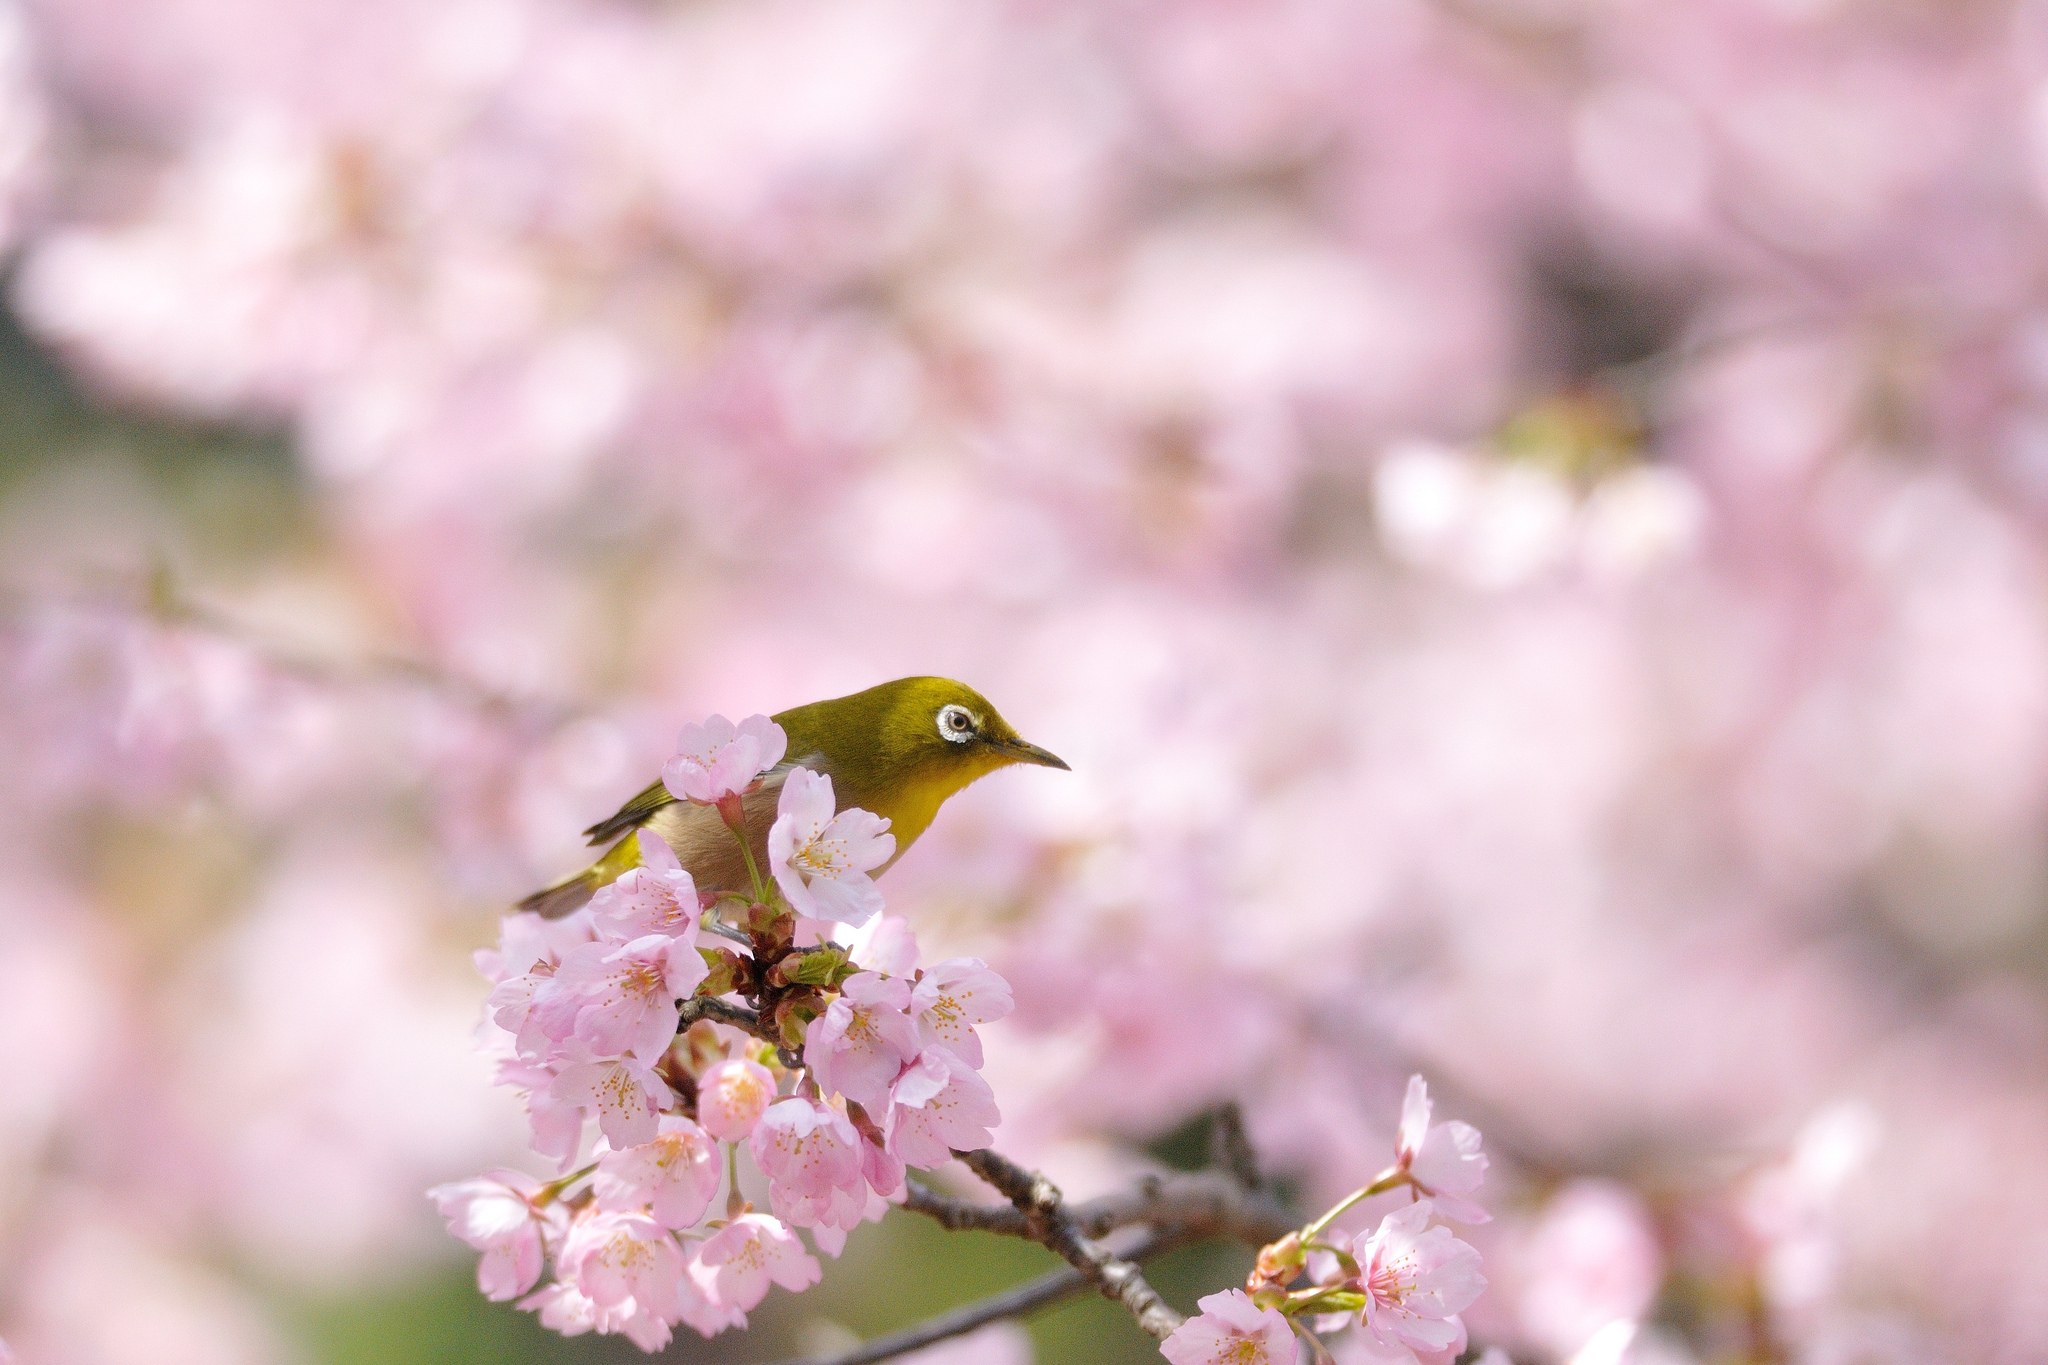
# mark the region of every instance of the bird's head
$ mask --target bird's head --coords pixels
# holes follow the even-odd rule
[[[838,780],[865,793],[909,794],[911,789],[940,801],[978,777],[1002,767],[1022,763],[1065,769],[1068,765],[1049,751],[1025,740],[977,691],[959,682],[939,677],[912,677],[886,683],[852,695],[800,708],[776,717],[790,732],[793,758],[812,745],[827,755]]]

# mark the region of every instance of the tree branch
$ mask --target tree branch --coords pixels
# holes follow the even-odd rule
[[[1216,1113],[1211,1134],[1211,1160],[1213,1165],[1227,1171],[1247,1190],[1256,1191],[1262,1188],[1263,1182],[1255,1151],[1245,1129],[1242,1108],[1233,1100],[1224,1104]]]
[[[1182,1325],[1184,1318],[1161,1298],[1136,1265],[1086,1236],[1065,1206],[1058,1188],[1041,1174],[1025,1170],[990,1149],[968,1152],[956,1151],[954,1155],[990,1185],[1008,1197],[1025,1219],[1025,1235],[1055,1251],[1105,1296],[1123,1304],[1146,1334],[1162,1341]]]
[[[870,1365],[962,1335],[993,1322],[1020,1316],[1082,1293],[1092,1286],[1078,1269],[1067,1265],[1007,1290],[901,1330],[871,1340],[839,1355],[814,1358],[790,1365]],[[1133,1259],[1149,1257],[1167,1249],[1167,1239],[1152,1233],[1126,1253]]]
[[[735,1027],[766,1042],[779,1043],[779,1039],[770,1036],[764,1031],[757,1012],[744,1006],[716,997],[701,996],[687,999],[680,1003],[678,1033],[684,1031],[700,1020],[709,1019]]]
[[[1299,1224],[1300,1218],[1268,1195],[1249,1192],[1223,1172],[1210,1172],[1143,1177],[1133,1189],[1103,1196],[1067,1208],[1067,1212],[1085,1236],[1098,1239],[1119,1228],[1142,1223],[1195,1236],[1225,1236],[1256,1246],[1276,1240]],[[1025,1214],[1013,1205],[987,1205],[944,1195],[912,1182],[902,1207],[933,1219],[951,1230],[971,1229],[1035,1240]]]

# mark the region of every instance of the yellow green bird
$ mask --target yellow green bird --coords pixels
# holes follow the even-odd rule
[[[1021,762],[1066,770],[1068,765],[1047,750],[1024,740],[979,693],[959,682],[937,677],[912,677],[885,683],[851,695],[792,708],[771,717],[787,735],[786,756],[744,800],[745,826],[754,857],[765,871],[767,834],[775,818],[780,789],[789,769],[801,766],[831,777],[837,809],[862,808],[889,819],[896,852],[874,875],[894,864],[929,825],[945,800],[984,774]],[[612,845],[595,864],[522,900],[519,908],[557,919],[584,904],[599,889],[641,862],[636,830],[645,827],[663,837],[702,892],[748,891],[751,880],[740,848],[714,808],[677,799],[657,780],[608,818],[585,831],[591,846]]]

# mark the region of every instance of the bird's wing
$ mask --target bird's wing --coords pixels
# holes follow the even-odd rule
[[[614,815],[584,830],[589,846],[604,845],[625,833],[644,824],[657,811],[676,800],[659,779],[625,803]]]

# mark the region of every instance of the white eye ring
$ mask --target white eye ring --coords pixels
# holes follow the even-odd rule
[[[940,709],[937,715],[937,728],[941,737],[951,743],[962,744],[971,740],[978,729],[978,720],[964,707],[957,704],[948,704]]]

